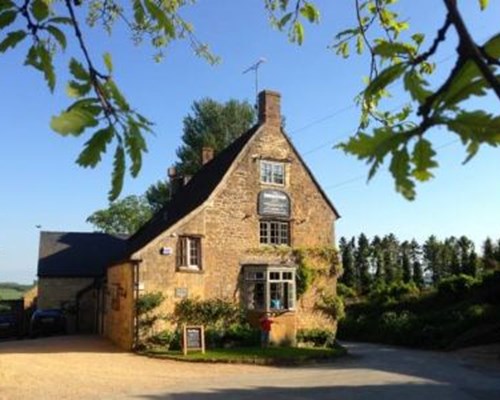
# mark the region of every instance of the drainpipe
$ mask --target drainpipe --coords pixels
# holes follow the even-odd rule
[[[134,328],[134,335],[133,340],[132,347],[135,348],[138,342],[139,338],[139,327],[137,315],[136,311],[137,307],[137,304],[139,296],[139,267],[141,260],[132,260],[133,276],[133,284],[134,298],[133,307],[134,307],[132,315],[134,316],[132,321]]]

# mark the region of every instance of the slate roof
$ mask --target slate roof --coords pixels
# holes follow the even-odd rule
[[[56,232],[50,232],[42,231],[40,235],[40,242],[38,268],[38,277],[98,277],[103,275],[108,265],[124,257],[126,253],[126,236],[111,235],[102,233]]]
[[[175,223],[202,204],[210,195],[215,189],[242,150],[255,133],[257,132],[261,125],[256,125],[236,139],[236,140],[207,163],[196,173],[186,185],[179,189],[170,201],[148,222],[143,226],[129,239],[128,250],[128,256],[140,249]]]

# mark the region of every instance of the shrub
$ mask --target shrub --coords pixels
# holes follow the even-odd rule
[[[368,297],[370,302],[379,304],[380,305],[386,305],[395,304],[399,302],[404,299],[408,299],[416,296],[419,294],[419,290],[417,286],[412,282],[408,283],[400,282],[394,282],[388,285],[384,283],[380,283],[376,284],[369,294]]]
[[[174,322],[178,324],[185,324],[204,325],[208,327],[220,329],[235,323],[240,323],[244,321],[244,311],[236,304],[232,302],[220,299],[210,299],[204,300],[185,298],[175,305],[174,312],[169,318]]]
[[[155,325],[157,321],[164,318],[156,312],[156,310],[164,300],[164,295],[160,292],[152,292],[141,295],[137,300],[136,305],[136,311],[138,322],[138,328],[139,334],[135,348],[140,349],[149,347],[154,344],[151,341],[156,335],[154,331]]]
[[[297,342],[308,345],[312,344],[313,347],[333,347],[335,342],[335,332],[330,330],[322,329],[300,329],[297,333]]]
[[[343,298],[347,299],[352,298],[356,298],[357,294],[356,290],[338,281],[337,286],[337,294]]]
[[[478,284],[478,281],[474,278],[468,275],[461,274],[441,280],[438,286],[438,294],[442,297],[449,298],[453,300],[459,300],[464,299],[474,286]]]

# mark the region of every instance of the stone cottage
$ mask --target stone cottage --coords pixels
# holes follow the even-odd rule
[[[203,149],[203,168],[185,184],[178,188],[168,204],[127,241],[127,249],[121,261],[113,263],[107,267],[105,298],[102,309],[102,333],[123,348],[132,348],[137,337],[137,326],[134,310],[135,302],[142,293],[161,291],[164,295],[163,312],[170,313],[180,299],[187,297],[228,299],[239,303],[248,310],[250,320],[254,320],[265,311],[273,312],[275,319],[270,339],[277,343],[285,340],[293,342],[297,329],[331,326],[331,322],[315,310],[315,302],[319,295],[318,288],[312,286],[298,301],[296,283],[297,265],[293,259],[280,257],[267,249],[280,248],[319,248],[333,245],[335,237],[334,223],[340,216],[282,129],[279,93],[264,90],[258,97],[258,123],[215,157],[210,149]],[[335,292],[336,277],[333,273],[322,283]]]

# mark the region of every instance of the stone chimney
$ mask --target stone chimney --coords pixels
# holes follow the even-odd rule
[[[208,146],[202,148],[202,165],[204,165],[210,161],[214,158],[214,151],[213,147],[208,147]]]
[[[267,90],[261,91],[258,96],[258,120],[259,124],[267,124],[267,125],[279,128],[281,127],[281,116],[280,101],[281,95],[277,92]]]

